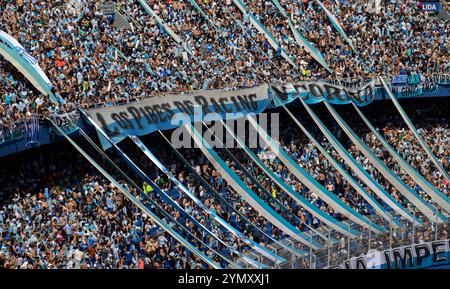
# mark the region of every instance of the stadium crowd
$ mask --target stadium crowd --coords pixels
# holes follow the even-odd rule
[[[42,157],[53,159],[60,158],[71,151],[63,147],[59,153],[55,154],[47,152],[35,158],[33,162],[18,164],[18,175],[10,177],[29,187],[22,191],[18,184],[10,184],[14,189],[8,193],[9,203],[0,210],[1,229],[0,268],[65,268],[69,269],[100,268],[205,268],[205,264],[167,234],[149,218],[133,205],[112,185],[87,166],[85,161],[76,157],[66,163],[46,163]],[[20,179],[19,175],[26,174],[34,170],[33,177]],[[171,211],[167,205],[164,210]]]
[[[126,199],[113,185],[101,177],[66,143],[57,150],[49,147],[2,159],[1,167],[1,193],[3,205],[0,209],[0,267],[9,268],[207,268],[205,264],[173,239]],[[248,256],[252,248],[228,232],[202,207],[198,205],[143,155],[136,146],[125,142],[121,146],[158,187],[215,235],[207,233],[177,210],[151,186],[144,183],[141,194],[139,186],[143,181],[129,171],[119,156],[108,151],[108,155],[133,179],[125,179],[116,171],[117,179],[147,206],[204,253],[226,266],[223,256],[237,262],[242,256],[235,252],[243,252]],[[197,149],[182,149],[179,156],[168,148],[161,136],[143,137],[150,149],[178,180],[210,210],[215,212],[246,237],[268,248],[286,237],[240,197]],[[285,150],[319,182],[363,215],[374,216],[372,209],[342,178],[304,136],[283,116],[281,127],[290,127],[280,132],[280,142]],[[321,232],[326,232],[326,226],[291,199],[237,149],[231,150],[234,159],[218,148],[219,153],[232,169],[239,174],[248,186],[287,220],[304,232],[312,230],[319,240]],[[426,159],[419,146],[409,136],[398,117],[383,103],[372,105],[365,113],[411,165],[420,172],[443,193],[450,197],[449,184],[438,175],[430,162],[415,160],[419,158]],[[409,105],[409,112],[417,112],[413,119],[435,154],[439,157],[445,169],[449,170],[449,143],[448,102]],[[277,160],[271,157],[266,147],[262,146],[254,152],[283,180],[312,203],[341,221],[347,220],[306,188]],[[416,216],[424,220],[426,225],[413,231],[394,231],[394,234],[372,235],[372,248],[384,248],[405,242],[423,242],[434,238],[434,224],[416,212]],[[369,132],[354,119],[355,114],[344,110],[340,112],[351,123],[358,135],[362,137],[390,168],[397,169],[392,159],[386,157]],[[345,236],[335,233],[338,243],[331,254],[332,264],[337,264],[348,256]],[[379,179],[375,171],[339,132],[336,125],[326,123],[345,146]],[[449,235],[448,226],[440,229],[438,239],[446,239]],[[390,182],[379,182],[389,193],[396,194]],[[356,240],[354,245],[361,249],[353,252],[364,253],[363,240]],[[340,158],[323,139],[322,143],[337,160]],[[412,207],[397,194],[402,205],[414,212]],[[302,113],[296,113],[303,124],[308,122]],[[409,185],[423,195],[420,189],[406,179]],[[311,132],[317,131],[308,123]],[[236,159],[244,166],[239,168]],[[243,167],[251,174],[245,175]],[[168,213],[163,214],[158,206]],[[380,219],[372,218],[376,223]]]
[[[196,0],[204,15],[187,1],[143,1],[182,39],[178,44],[148,13],[138,1],[116,1],[132,25],[130,29],[115,27],[113,19],[105,16],[95,1],[28,1],[0,0],[0,29],[15,37],[38,62],[53,84],[53,93],[66,101],[59,107],[37,91],[4,59],[0,57],[0,137],[13,132],[27,118],[36,116],[43,118],[54,112],[69,111],[78,106],[86,108],[124,103],[164,93],[180,93],[200,89],[230,89],[253,86],[265,82],[280,82],[307,79],[343,79],[418,73],[428,75],[450,72],[448,23],[425,15],[413,0],[382,1],[379,11],[368,1],[322,1],[337,18],[353,46],[334,28],[333,24],[316,2],[310,0],[280,1],[296,29],[323,54],[334,74],[329,74],[296,40],[287,20],[271,1],[243,1],[281,46],[274,50],[266,36],[253,27],[249,15],[240,11],[232,1]],[[102,178],[70,149],[59,151],[32,152],[33,158],[24,157],[10,166],[2,165],[1,191],[5,197],[0,213],[0,268],[207,268],[205,264],[143,214],[106,180]],[[286,236],[246,203],[227,183],[210,163],[195,150],[182,150],[185,160],[195,168],[193,172],[165,146],[153,144],[152,148],[171,171],[206,207],[228,222],[247,238],[267,247],[283,240]],[[164,192],[168,194],[189,214],[214,234],[206,233],[145,183],[141,192],[118,174],[118,179],[174,229],[204,253],[225,266],[225,257],[235,261],[252,250],[242,240],[229,233],[203,208],[177,189],[167,177],[143,157],[135,160]],[[304,232],[326,233],[326,226],[300,206],[274,183],[239,150],[232,150],[233,159],[224,149],[220,154],[253,191],[289,222]],[[282,125],[290,130],[281,132],[282,148],[325,187],[362,215],[374,217],[374,210],[342,177],[307,139],[291,125]],[[450,186],[429,161],[419,145],[391,113],[378,120],[383,133],[407,161],[444,194],[450,197]],[[422,134],[447,171],[450,167],[449,130],[448,117],[436,118],[436,112],[447,112],[449,107],[436,109],[416,120]],[[268,167],[297,192],[323,211],[341,221],[347,220],[297,180],[280,161],[272,158],[268,149],[263,147],[255,151]],[[403,173],[372,135],[361,126],[355,126],[355,130],[378,156],[411,187],[431,202],[422,189]],[[401,205],[423,218],[376,170],[356,148],[347,142],[349,151]],[[320,140],[336,160],[341,159],[328,142]],[[345,256],[345,245],[331,256],[336,260]],[[431,238],[428,232],[418,233],[419,241]],[[282,55],[283,50],[298,68],[290,64]],[[344,136],[335,125],[332,132]],[[442,238],[448,238],[448,230],[443,230]]]
[[[427,75],[449,72],[448,23],[426,15],[413,0],[382,1],[378,10],[368,1],[324,1],[324,5],[336,16],[352,43],[354,50],[338,32],[316,1],[279,1],[296,29],[323,54],[334,74],[329,74],[296,41],[287,21],[271,1],[245,1],[248,8],[281,45],[278,49],[273,49],[265,35],[252,26],[248,13],[243,13],[229,0],[223,2],[208,0],[196,1],[202,12],[186,1],[144,1],[181,40],[177,42],[148,14],[139,1],[116,1],[116,5],[121,8],[128,22],[133,26],[129,29],[115,27],[113,18],[105,16],[97,1],[72,0],[68,1],[28,1],[0,0],[0,28],[15,37],[38,62],[51,81],[55,95],[65,100],[65,104],[57,106],[35,90],[2,58],[0,72],[0,113],[2,130],[12,130],[17,122],[32,115],[44,118],[50,113],[70,110],[76,106],[87,107],[119,104],[167,92],[178,93],[200,89],[249,87],[265,82],[295,81],[307,78],[341,79],[421,73]],[[298,68],[291,65],[282,55],[283,50]]]

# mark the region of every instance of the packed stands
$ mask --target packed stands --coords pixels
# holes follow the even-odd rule
[[[57,144],[57,152],[52,147],[31,151],[22,156],[12,156],[2,160],[2,190],[3,206],[0,212],[2,226],[1,259],[4,268],[208,268],[205,264],[190,254],[133,205],[109,182],[102,178],[68,145]],[[263,218],[242,199],[195,149],[182,149],[179,156],[168,150],[162,137],[150,137],[143,140],[176,178],[209,209],[213,211],[251,240],[275,251],[275,240],[282,241],[286,236]],[[208,235],[176,209],[152,187],[144,182],[142,191],[169,214],[164,217],[175,228],[177,221],[180,227],[179,232],[190,235],[181,229],[184,225],[197,236],[197,247],[202,248],[201,241],[218,252],[208,252],[219,260],[218,254],[228,257],[238,263],[247,256],[264,263],[252,248],[231,234],[185,193],[142,155],[138,157],[137,148],[128,142],[121,146],[144,171],[148,172],[153,182],[187,212],[214,233]],[[343,180],[341,175],[331,168],[330,164],[301,133],[285,129],[280,136],[283,147],[300,164],[308,170],[315,179],[362,214],[368,216],[374,215],[373,209]],[[237,150],[232,152],[261,184],[259,188],[253,182],[254,190],[287,219],[304,232],[311,230],[325,231],[326,225],[300,206],[251,162],[246,162],[242,151]],[[438,103],[413,103],[408,105],[409,111],[418,111],[414,119],[433,151],[440,156],[447,171],[449,158],[448,149],[449,124],[445,114],[448,109],[448,101]],[[394,133],[403,136],[392,141],[412,166],[420,171],[420,166],[426,162],[418,162],[409,156],[418,156],[412,151],[420,151],[419,146],[408,150],[413,144],[391,108],[380,115],[380,110],[386,110],[384,103],[365,111],[387,138]],[[347,220],[342,214],[336,213],[314,193],[295,181],[295,177],[279,161],[269,159],[263,146],[254,151],[267,165],[289,185],[316,206],[340,220]],[[415,231],[395,230],[391,245],[398,243],[434,239],[434,232],[429,230],[433,225],[414,208],[401,200],[402,204],[421,218],[428,225],[416,227]],[[346,235],[333,233],[338,238],[332,250],[330,264],[337,264],[348,256]],[[434,184],[439,184],[438,190],[450,197],[449,184],[441,180],[438,174],[425,174],[426,178]],[[372,249],[389,245],[389,234],[373,235],[371,242]],[[288,265],[309,267],[309,257],[297,257]],[[352,240],[352,252],[362,252],[367,249],[360,239]],[[361,127],[355,130],[369,142],[372,135]],[[118,155],[108,153],[115,163],[127,171]],[[449,231],[447,227],[439,229],[439,239],[447,239]],[[138,192],[125,177],[123,183],[138,197]],[[348,109],[341,112],[345,118],[355,117]],[[282,118],[281,123],[289,128],[289,118]],[[387,182],[381,182],[386,189],[394,194]],[[305,246],[296,243],[298,250],[308,250]],[[386,163],[394,167],[392,160],[386,159]],[[243,257],[232,252],[245,252]],[[350,151],[353,144],[346,142]],[[378,148],[373,151],[381,153],[382,148]],[[271,193],[264,197],[264,190]],[[182,162],[183,157],[189,166]],[[416,187],[420,194],[425,193]],[[326,142],[322,142],[327,147],[331,150]],[[15,164],[7,167],[6,163]]]
[[[423,224],[412,225],[403,220],[397,221],[406,228],[394,228],[377,210],[388,210],[387,215],[397,218],[398,214],[348,166],[336,148],[320,131],[304,110],[294,112],[296,116],[316,137],[325,154],[280,107],[273,111],[281,114],[279,145],[286,154],[333,197],[328,203],[301,180],[269,146],[262,144],[246,153],[240,149],[218,149],[217,154],[233,174],[289,226],[298,233],[298,239],[289,236],[248,203],[209,160],[197,149],[174,149],[166,140],[170,131],[142,139],[162,164],[151,162],[129,139],[119,145],[130,157],[129,162],[116,148],[99,153],[82,136],[75,139],[84,150],[97,155],[94,161],[102,164],[124,189],[100,174],[70,146],[59,142],[0,160],[0,268],[32,269],[73,268],[122,268],[183,269],[212,268],[211,262],[223,268],[307,268],[340,264],[351,256],[366,253],[371,249],[449,238],[448,223],[439,223],[420,211],[371,161],[346,135],[322,106],[313,108],[352,158],[406,214]],[[192,91],[213,89],[234,90],[269,83],[283,83],[303,80],[354,81],[362,82],[381,76],[389,78],[400,75],[440,75],[450,73],[448,22],[427,16],[413,0],[385,0],[376,8],[370,1],[311,1],[173,0],[162,2],[149,0],[115,1],[113,17],[96,1],[18,1],[0,0],[0,29],[16,38],[47,74],[53,86],[52,93],[63,102],[58,103],[40,92],[12,65],[0,56],[0,144],[12,141],[27,132],[26,122],[35,117],[45,122],[52,114],[92,108],[113,106],[170,93],[184,94]],[[409,165],[418,172],[444,196],[450,199],[450,185],[393,109],[374,103],[365,113],[379,131]],[[450,171],[448,100],[408,104],[408,112],[428,146],[446,171]],[[344,107],[338,112],[379,160],[429,206],[436,209],[436,220],[447,213],[391,156],[353,110]],[[366,227],[354,221],[331,204],[334,198],[368,222]],[[170,228],[162,227],[130,198],[137,200]],[[347,227],[334,230],[319,215]],[[269,171],[256,165],[249,155],[254,154]],[[174,234],[187,241],[195,250],[187,249]],[[342,165],[342,171],[337,170],[328,155]],[[364,196],[354,186],[359,186],[369,194]],[[130,161],[143,170],[138,173]],[[307,209],[299,200],[304,200],[310,205]],[[388,231],[372,232],[387,227]],[[350,185],[349,176],[356,182]]]
[[[449,72],[448,47],[448,23],[427,17],[417,6],[415,1],[397,1],[383,2],[379,10],[373,9],[368,1],[340,1],[339,6],[333,1],[325,1],[324,5],[335,15],[351,42],[355,51],[336,29],[315,1],[280,2],[281,7],[291,16],[295,29],[318,49],[332,69],[333,74],[329,73],[298,45],[284,19],[272,2],[246,2],[247,7],[281,45],[275,51],[264,34],[249,24],[248,13],[243,14],[231,0],[221,5],[215,1],[198,1],[197,8],[192,1],[170,1],[165,4],[149,1],[118,1],[117,5],[130,17],[131,29],[118,28],[95,1],[45,2],[33,3],[25,2],[18,8],[16,1],[4,1],[0,2],[2,22],[0,28],[15,37],[38,62],[49,77],[56,93],[67,102],[60,109],[45,97],[31,89],[11,66],[2,73],[2,123],[9,123],[31,114],[44,115],[59,109],[68,110],[76,106],[88,107],[119,104],[167,92],[179,92],[201,89],[250,87],[262,83],[295,80],[307,78],[340,79],[419,73],[426,75]],[[180,40],[176,41],[144,8],[149,6]],[[281,54],[283,49],[299,68],[294,68]],[[13,87],[17,92],[11,94]]]

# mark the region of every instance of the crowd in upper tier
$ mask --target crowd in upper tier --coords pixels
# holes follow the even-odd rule
[[[162,2],[150,0],[115,1],[129,27],[118,27],[112,17],[104,14],[99,1],[72,0],[68,1],[30,1],[0,0],[0,29],[12,35],[35,58],[52,83],[55,95],[65,100],[66,104],[58,106],[35,90],[4,58],[0,57],[0,119],[2,136],[13,132],[23,119],[33,116],[43,117],[58,110],[67,111],[77,106],[88,107],[118,104],[168,92],[182,92],[199,89],[250,87],[265,82],[293,81],[309,78],[340,79],[373,77],[377,75],[390,76],[401,74],[436,74],[449,72],[448,34],[449,24],[422,11],[414,0],[398,0],[382,1],[379,7],[372,1],[323,1],[324,6],[335,15],[350,42],[341,35],[316,1],[309,0],[279,1],[293,28],[321,52],[333,73],[328,72],[298,43],[287,19],[271,1],[242,1],[280,46],[274,49],[267,37],[253,26],[250,15],[243,12],[231,1],[196,0],[197,8],[189,1],[170,0]],[[181,41],[176,41],[144,8],[142,3],[147,4]]]
[[[3,204],[0,208],[0,268],[208,268],[206,264],[179,243],[134,205],[109,181],[102,177],[68,144],[58,144],[58,150],[51,147],[4,159],[0,164],[0,196]],[[130,170],[126,162],[118,155],[109,150],[107,154],[129,177],[109,165],[105,158],[101,158],[79,138],[75,141],[82,147],[146,206],[177,232],[207,256],[224,267],[254,257],[255,249],[245,240],[250,240],[272,250],[287,237],[241,197],[198,149],[178,149],[179,155],[169,147],[161,136],[153,135],[142,140],[164,165],[204,206],[187,194],[145,156],[135,145],[128,141],[121,144],[122,149],[150,178],[156,186],[151,186]],[[283,149],[318,182],[356,211],[382,226],[387,226],[372,208],[305,136],[285,114],[280,119],[280,143]],[[254,193],[290,223],[304,233],[314,235],[318,242],[324,242],[323,235],[329,227],[314,216],[287,194],[240,149],[230,149],[231,155],[224,149],[217,149],[218,154]],[[364,112],[390,144],[396,148],[405,160],[444,195],[450,198],[450,184],[445,180],[410,134],[393,108],[385,104],[371,106]],[[317,108],[317,113],[337,138],[388,193],[415,216],[426,223],[421,229],[371,236],[371,248],[384,248],[412,242],[428,241],[434,238],[445,239],[449,238],[450,228],[444,223],[435,234],[434,224],[400,194],[354,146],[324,112]],[[412,120],[446,171],[450,170],[450,133],[447,101],[418,103],[404,107],[408,113],[415,112]],[[253,152],[285,183],[294,191],[337,220],[352,223],[309,189],[265,146],[260,144]],[[342,108],[340,113],[373,152],[411,188],[433,206],[440,209],[421,187],[408,177],[367,129],[351,108]],[[320,133],[304,111],[294,111],[295,115],[336,160],[340,161],[339,155]],[[345,235],[335,232],[331,235],[338,243],[329,254],[333,265],[342,262],[348,255]],[[366,238],[352,241],[355,254],[364,254],[368,248]],[[385,205],[357,176],[349,167],[343,166],[379,203]],[[214,217],[212,211],[243,235],[236,236]],[[307,247],[298,243],[291,246],[306,251]],[[308,267],[303,258],[298,267]],[[167,195],[177,203],[168,202]],[[276,254],[285,254],[282,249]]]

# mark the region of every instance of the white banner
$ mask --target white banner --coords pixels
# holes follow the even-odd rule
[[[291,82],[283,84],[276,84],[271,86],[272,90],[280,99],[282,104],[288,103],[299,97],[303,99],[308,104],[315,104],[325,101],[334,104],[346,104],[355,103],[359,106],[364,106],[370,104],[374,100],[376,91],[375,81],[371,80],[362,85],[349,87],[339,84],[335,84],[321,80],[317,80],[313,81],[307,81]]]
[[[268,91],[268,85],[264,84],[253,88],[231,91],[217,90],[199,91],[192,93],[181,95],[164,95],[147,99],[130,104],[118,106],[93,109],[86,111],[92,120],[103,129],[114,142],[118,142],[128,135],[135,135],[139,136],[146,135],[154,131],[169,129],[177,127],[188,118],[192,121],[201,121],[206,118],[211,121],[225,118],[230,119],[235,119],[243,116],[249,113],[260,113],[266,109],[270,103]]]

